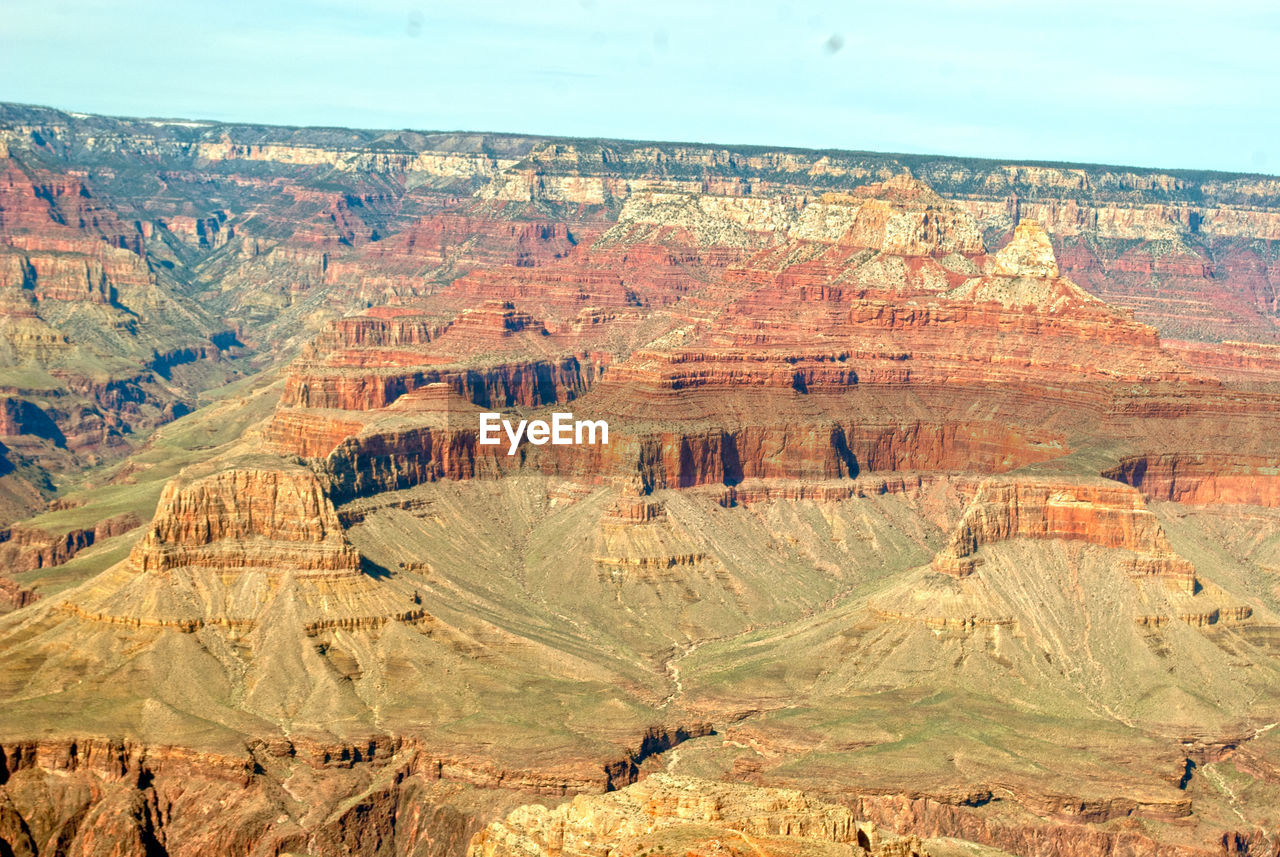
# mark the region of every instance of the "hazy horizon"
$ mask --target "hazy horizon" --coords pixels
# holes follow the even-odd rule
[[[1280,31],[1280,9],[1249,1],[1214,10],[1211,17],[1190,4],[1084,2],[1067,7],[988,0],[971,4],[915,2],[845,7],[832,3],[741,6],[720,1],[692,5],[658,0],[639,9],[590,0],[561,4],[554,14],[505,1],[480,7],[457,4],[290,2],[264,7],[233,1],[212,19],[199,8],[144,0],[123,6],[89,1],[11,0],[0,70],[9,82],[3,100],[92,114],[270,125],[483,132],[565,137],[857,151],[1272,174],[1280,171],[1280,118],[1264,107],[1280,82],[1280,66],[1271,47]]]

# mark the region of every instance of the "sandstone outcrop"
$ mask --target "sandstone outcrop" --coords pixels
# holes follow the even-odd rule
[[[123,513],[98,522],[91,528],[73,529],[61,534],[54,534],[18,524],[0,532],[0,565],[11,573],[29,571],[59,565],[68,561],[79,551],[105,539],[124,534],[140,526],[142,522],[132,513]]]
[[[1153,574],[1188,594],[1196,592],[1197,584],[1192,564],[1174,553],[1159,523],[1137,491],[1109,485],[1100,481],[1079,483],[1058,480],[1021,478],[1015,481],[984,480],[945,547],[934,560],[934,568],[961,577],[971,574],[978,560],[976,556],[981,546],[1015,538],[1085,540],[1104,547],[1121,549],[1135,553],[1131,568],[1134,574]]]
[[[58,600],[53,608],[90,621],[141,627],[170,628],[191,634],[210,624],[249,632],[263,616],[284,610],[298,629],[312,634],[330,628],[359,629],[380,627],[388,622],[421,622],[428,618],[424,610],[382,586],[363,571],[359,555],[347,539],[335,509],[316,474],[306,468],[250,459],[235,462],[203,475],[185,475],[169,482],[162,493],[155,517],[127,559]]]
[[[170,481],[161,497],[155,518],[131,554],[130,561],[140,572],[159,575],[186,566],[214,570],[253,568],[292,570],[303,573],[353,573],[359,568],[356,553],[345,540],[335,512],[315,476],[305,469],[272,470],[237,467],[216,472],[185,484],[179,480]]]
[[[657,773],[623,790],[599,797],[581,797],[553,809],[538,805],[523,806],[475,835],[468,850],[469,857],[506,857],[510,855],[588,855],[600,853],[600,843],[606,843],[610,854],[641,854],[657,850],[691,854],[769,854],[876,855],[880,857],[927,857],[918,839],[882,835],[873,825],[857,822],[848,808],[818,801],[796,791],[769,789]]]
[[[1124,457],[1116,467],[1104,471],[1101,475],[1138,488],[1147,498],[1194,504],[1246,504],[1275,507],[1280,505],[1280,459],[1228,454],[1165,453],[1147,456]]]
[[[993,301],[1005,307],[1033,306],[1040,310],[1055,313],[1067,308],[1086,306],[1103,307],[1104,303],[1069,280],[1061,277],[1051,242],[1041,226],[1033,221],[1022,221],[1017,227],[1010,242],[995,255],[987,275],[969,281],[950,293],[950,297],[978,302]]]

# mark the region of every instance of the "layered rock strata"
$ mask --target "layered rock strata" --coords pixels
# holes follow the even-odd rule
[[[1247,504],[1273,507],[1280,506],[1280,459],[1223,453],[1200,454],[1189,452],[1124,457],[1116,467],[1104,471],[1101,475],[1138,488],[1147,498],[1194,504]]]
[[[169,628],[192,632],[211,624],[246,630],[254,628],[262,615],[289,602],[292,619],[308,629],[377,627],[389,621],[422,621],[425,611],[384,589],[362,571],[360,557],[348,540],[322,484],[309,469],[245,460],[205,475],[175,479],[164,488],[154,520],[124,561],[58,601],[55,608],[97,622]]]
[[[520,810],[476,838],[480,853],[641,850],[854,854],[878,847],[846,810],[795,793],[643,776],[659,767],[816,785],[899,829],[962,835],[1022,852],[1240,853],[1264,847],[1276,679],[1272,512],[1219,505],[1273,506],[1275,355],[1258,343],[1164,342],[1161,331],[1210,340],[1239,320],[1245,336],[1274,337],[1272,183],[1262,179],[699,147],[136,123],[5,107],[0,243],[10,380],[0,419],[12,457],[98,454],[178,412],[176,394],[210,385],[219,353],[245,343],[266,367],[322,331],[288,372],[281,408],[239,447],[263,453],[192,468],[164,489],[157,514],[127,560],[29,605],[29,590],[0,582],[20,611],[0,620],[0,679],[7,734],[55,736],[6,743],[0,831],[23,849],[177,853],[207,851],[208,806],[225,806],[218,844],[233,853],[461,853],[471,832],[519,803],[631,785],[624,796]],[[539,420],[555,409],[611,423],[608,446],[480,446],[478,413]],[[7,556],[43,571],[89,537],[11,528]],[[252,753],[181,765],[188,744],[244,746]],[[139,158],[165,165],[165,194],[137,194]],[[104,375],[83,373],[90,340],[122,359]],[[75,738],[70,723],[135,742]]]
[[[971,574],[979,560],[977,555],[982,546],[1016,538],[1081,540],[1109,548],[1118,548],[1134,554],[1130,567],[1134,574],[1155,575],[1177,589],[1192,595],[1198,586],[1192,564],[1174,553],[1155,515],[1150,512],[1139,492],[1098,481],[1082,483],[1024,478],[1014,481],[988,480],[982,483],[946,546],[933,561],[934,568],[961,577]]]
[[[882,835],[873,825],[856,821],[848,808],[820,802],[799,792],[714,782],[665,774],[656,774],[624,790],[600,797],[581,798],[552,809],[537,805],[523,806],[473,836],[467,857],[506,857],[510,855],[596,855],[603,841],[612,853],[628,855],[664,851],[690,854],[775,854],[874,855],[878,857],[927,857],[918,839]]]

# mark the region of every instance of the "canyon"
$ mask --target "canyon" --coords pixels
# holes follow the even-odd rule
[[[0,104],[0,442],[0,854],[503,855],[1210,855],[1280,854],[1280,467],[1276,260],[1280,254],[1280,184],[1273,177],[878,154],[115,119]],[[568,414],[609,430],[588,444],[549,443],[514,431]]]

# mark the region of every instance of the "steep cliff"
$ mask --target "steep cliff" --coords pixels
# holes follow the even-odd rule
[[[426,615],[398,593],[388,592],[362,571],[359,556],[345,536],[333,506],[313,472],[274,462],[241,461],[203,476],[178,478],[166,485],[153,520],[126,560],[57,602],[55,608],[96,622],[174,628],[191,633],[211,624],[250,632],[263,617],[287,612],[290,622],[303,629],[376,627],[391,621],[418,622]]]
[[[1157,575],[1179,590],[1192,594],[1199,588],[1191,564],[1174,554],[1157,520],[1137,492],[1097,482],[1076,483],[1062,480],[1022,479],[1015,481],[983,481],[947,545],[934,560],[935,569],[962,577],[973,572],[981,546],[1015,538],[1082,540],[1110,548],[1118,548],[1138,554],[1132,562],[1133,573]]]
[[[1103,472],[1104,476],[1138,488],[1147,498],[1194,504],[1247,504],[1273,507],[1280,506],[1280,462],[1273,458],[1217,453],[1165,453],[1147,456],[1134,456],[1123,458],[1118,465]]]

